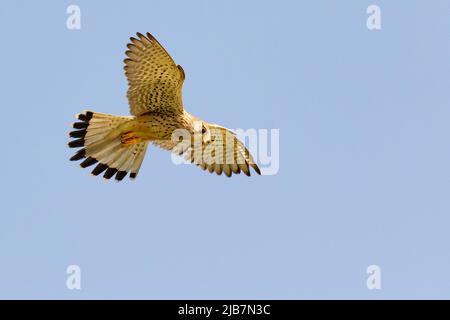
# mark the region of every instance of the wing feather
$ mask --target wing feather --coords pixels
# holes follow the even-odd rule
[[[198,145],[194,144],[187,147],[182,147],[178,142],[168,141],[154,141],[154,143],[162,148],[173,152],[179,155],[183,154],[188,161],[194,163],[202,169],[218,175],[224,174],[229,178],[233,173],[238,174],[242,171],[245,175],[250,176],[250,166],[259,176],[261,173],[258,166],[254,161],[249,151],[233,132],[223,127],[215,125],[210,125],[210,132],[211,140]]]
[[[129,102],[131,115],[141,115],[147,112],[164,112],[168,110],[172,112],[183,112],[182,95],[182,87],[185,76],[183,69],[175,63],[168,53],[154,37],[149,33],[145,36],[137,32],[137,37],[130,38],[130,42],[127,46],[128,49],[125,53],[127,57],[124,61],[125,65],[125,73],[127,77],[129,86],[127,94]]]

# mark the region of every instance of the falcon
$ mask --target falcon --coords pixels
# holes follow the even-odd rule
[[[124,70],[128,81],[127,95],[131,116],[119,116],[91,111],[84,111],[76,116],[78,121],[72,124],[74,130],[68,134],[73,139],[67,144],[72,148],[80,148],[69,160],[74,161],[83,160],[79,165],[83,168],[96,165],[92,172],[95,177],[102,174],[105,179],[123,180],[127,175],[133,180],[137,176],[149,144],[155,145],[184,157],[187,161],[195,164],[204,170],[221,175],[231,176],[241,172],[250,177],[250,167],[259,175],[260,170],[246,147],[231,130],[216,124],[208,123],[188,113],[184,108],[182,100],[182,86],[185,79],[185,73],[182,67],[176,64],[168,53],[150,33],[144,35],[138,32],[136,37],[131,37],[127,47]]]

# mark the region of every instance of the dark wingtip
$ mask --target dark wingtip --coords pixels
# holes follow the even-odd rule
[[[69,136],[73,138],[84,138],[84,136],[85,136],[87,132],[86,129],[82,129],[84,130],[78,130],[69,132]]]
[[[86,151],[84,148],[76,152],[76,154],[70,158],[70,161],[75,161],[80,160],[86,156]]]
[[[183,81],[184,79],[185,81],[186,76],[185,72],[181,65],[178,65],[177,67],[181,73]]]
[[[117,173],[115,179],[116,181],[120,181],[124,179],[123,178],[127,175],[127,171],[120,171],[118,172]]]
[[[79,138],[77,139],[69,142],[68,145],[71,148],[83,147],[85,143],[85,142],[84,138],[87,132],[87,127],[89,126],[89,122],[92,118],[94,113],[91,111],[83,111],[85,112],[78,114],[76,117],[82,122],[76,122],[72,124],[72,127],[79,130],[77,130],[69,132],[69,136],[73,138]]]
[[[76,118],[81,121],[86,122],[88,121],[86,115],[81,113],[82,114],[78,114],[77,113]]]
[[[224,173],[226,177],[230,178],[232,176],[232,172],[230,168],[228,172],[228,170],[225,171],[224,169]]]
[[[132,172],[131,174],[130,172],[130,179],[135,179],[137,175],[137,174]]]
[[[113,176],[118,172],[118,170],[114,168],[108,168],[103,176],[105,179],[109,179]]]
[[[77,117],[80,121],[87,122],[88,122],[92,119],[93,115],[93,112],[91,111],[85,111],[85,112],[78,114]]]
[[[89,124],[86,122],[76,122],[72,124],[72,127],[75,129],[85,129],[87,128]]]
[[[249,177],[251,176],[250,167],[247,161],[245,161],[245,164],[239,164],[240,171],[244,173],[245,175]]]
[[[78,139],[76,140],[70,141],[68,144],[69,147],[72,148],[83,147],[85,142],[85,140],[83,139]]]
[[[255,172],[259,175],[261,175],[261,172],[257,164],[251,164],[251,165]]]
[[[82,168],[85,168],[90,166],[98,162],[99,161],[94,158],[90,157],[87,158],[87,159],[83,161],[80,165]]]
[[[91,111],[86,111],[85,114],[88,122],[89,121],[92,119],[94,113]]]
[[[108,169],[108,166],[106,164],[100,163],[93,169],[93,171],[91,173],[92,175],[97,176],[107,169]]]

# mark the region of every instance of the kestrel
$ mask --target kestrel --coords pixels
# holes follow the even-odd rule
[[[82,160],[80,167],[84,168],[97,164],[91,173],[96,176],[104,172],[103,177],[109,179],[115,176],[116,181],[120,181],[130,172],[130,179],[136,178],[150,142],[164,149],[184,156],[189,161],[210,172],[214,172],[219,175],[223,173],[228,176],[242,172],[250,177],[250,166],[260,175],[260,170],[247,149],[232,131],[219,125],[205,122],[187,112],[184,108],[182,100],[182,86],[185,79],[183,68],[175,63],[168,53],[150,33],[143,35],[137,32],[137,37],[131,37],[127,48],[124,68],[129,87],[127,93],[131,116],[118,116],[90,111],[85,111],[77,116],[78,121],[73,124],[74,131],[68,134],[74,139],[67,144],[72,148],[81,148],[70,159],[71,161]]]

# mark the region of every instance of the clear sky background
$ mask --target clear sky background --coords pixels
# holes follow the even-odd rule
[[[120,2],[102,1],[2,1],[0,9],[1,68],[0,83],[2,166],[0,229],[0,298],[125,298],[182,299],[251,298],[258,299],[341,298],[450,298],[450,1],[420,1],[126,1]],[[194,166],[172,164],[169,153],[153,147],[149,149],[137,181],[105,182],[67,159],[74,153],[66,145],[73,115],[87,108],[113,114],[128,114],[123,60],[128,38],[138,32],[151,32],[185,69],[184,104],[195,115],[231,128],[280,129],[280,169],[277,175],[227,178],[208,174]],[[368,31],[366,9],[371,3],[381,6],[382,30]],[[66,29],[66,7],[72,3],[81,6],[81,30]],[[81,267],[81,290],[66,289],[66,267],[75,264]],[[380,266],[382,290],[366,289],[366,266]]]

